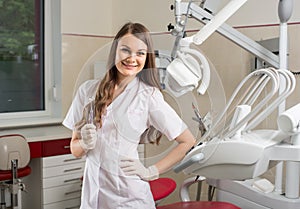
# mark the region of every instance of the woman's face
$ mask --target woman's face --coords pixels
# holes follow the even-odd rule
[[[118,74],[119,78],[134,76],[141,71],[144,67],[146,61],[147,55],[147,45],[142,41],[131,34],[127,34],[120,39],[117,46],[116,53],[116,57],[115,64],[118,70]]]

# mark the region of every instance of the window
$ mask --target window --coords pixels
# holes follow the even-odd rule
[[[61,44],[60,21],[60,0],[0,0],[0,104],[0,128],[9,127],[57,123],[61,121],[61,101],[60,97],[61,87]]]

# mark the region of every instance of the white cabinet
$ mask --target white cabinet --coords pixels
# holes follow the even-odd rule
[[[81,181],[84,169],[85,163],[84,158],[75,158],[73,155],[70,154],[66,155],[62,155],[50,157],[42,158],[42,164],[43,166],[42,171],[43,175],[42,180],[42,187],[43,195],[42,200],[44,208],[52,207],[57,204],[61,205],[55,209],[69,209],[70,207],[69,203],[73,200],[74,204],[76,202],[79,204],[75,204],[70,208],[79,208],[80,204],[81,188],[82,181]]]
[[[80,208],[77,206],[80,205],[80,199],[76,198],[74,199],[72,199],[64,201],[54,203],[45,205],[44,208],[45,209],[57,209],[61,208],[68,209],[76,209]]]
[[[84,171],[85,162],[85,158],[76,158],[71,154],[64,154],[55,156],[45,157],[37,159],[33,159],[30,166],[35,169],[29,177],[24,180],[28,189],[28,193],[24,193],[22,196],[23,200],[23,209],[78,209],[80,205],[81,188],[83,171]]]

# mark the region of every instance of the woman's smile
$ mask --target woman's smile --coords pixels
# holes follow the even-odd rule
[[[137,67],[139,66],[136,64],[130,64],[125,61],[123,61],[121,62],[124,67],[129,70],[133,70]]]

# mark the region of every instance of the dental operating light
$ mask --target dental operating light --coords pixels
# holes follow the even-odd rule
[[[200,45],[239,9],[247,0],[231,0],[228,4],[223,7],[207,24],[193,36],[183,38],[179,42],[177,38],[181,38],[181,37],[177,37],[175,45],[179,45],[174,47],[176,51],[177,56],[170,64],[167,68],[166,78],[165,83],[166,87],[174,96],[178,97],[193,89],[197,88],[199,81],[202,80],[197,92],[203,95],[206,91],[209,85],[210,81],[210,67],[208,62],[206,58],[199,50],[191,48],[191,44]],[[175,13],[176,19],[177,24],[181,23],[180,16],[176,12],[180,9],[176,8]],[[176,0],[176,6],[179,7],[180,5],[180,0]],[[176,33],[180,36],[183,33]]]

